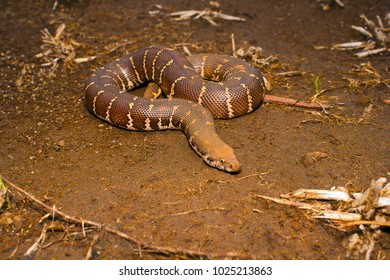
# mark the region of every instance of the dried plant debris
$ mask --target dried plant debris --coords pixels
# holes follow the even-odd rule
[[[308,166],[312,165],[321,160],[328,158],[328,154],[324,152],[318,151],[314,151],[316,152],[311,152],[306,154],[305,156],[301,158],[301,161],[304,166]]]
[[[79,43],[69,37],[65,32],[66,24],[60,24],[57,29],[53,36],[46,28],[42,31],[42,39],[43,43],[41,46],[42,52],[36,55],[36,57],[42,59],[44,62],[40,65],[46,67],[50,67],[50,73],[52,73],[58,68],[59,62],[62,62],[65,67],[69,67],[73,65],[93,60],[97,57],[93,56],[79,58],[76,58],[76,50],[80,45]]]
[[[283,204],[294,206],[307,210],[311,213],[313,218],[328,220],[336,228],[342,231],[354,226],[360,231],[352,234],[349,238],[347,257],[353,256],[356,252],[352,253],[354,250],[360,253],[364,253],[366,259],[370,259],[375,244],[375,240],[379,239],[382,227],[390,227],[390,183],[386,184],[387,179],[383,177],[376,180],[372,180],[370,187],[362,193],[351,193],[344,187],[334,187],[330,190],[310,189],[300,189],[292,193],[281,195],[281,198],[275,198],[261,195],[257,195],[256,198],[260,198]]]
[[[375,247],[375,243],[377,243],[380,239],[380,231],[376,230],[377,231],[363,231],[359,234],[360,233],[354,233],[349,236],[346,243],[347,250],[346,257],[349,258],[359,259],[363,255],[363,259],[371,259],[372,252]],[[376,259],[383,259],[384,257],[380,256],[380,251]]]
[[[343,77],[343,79],[347,80],[349,84],[348,85],[350,89],[356,90],[360,90],[364,88],[376,86],[383,83],[386,87],[390,88],[390,79],[383,78],[373,66],[370,62],[363,62],[365,63],[356,64],[352,65],[352,69],[348,73],[348,75]]]
[[[272,55],[266,58],[263,57],[263,51],[261,47],[249,46],[249,48],[245,42],[244,47],[240,47],[236,52],[235,47],[233,47],[233,56],[236,57],[240,58],[249,62],[253,65],[260,68],[263,68],[276,61],[276,57]],[[263,78],[267,91],[271,90],[271,84],[267,78],[263,76]],[[234,39],[232,39],[232,42],[234,42]]]
[[[269,79],[272,72],[272,78],[277,78],[275,77],[284,78],[298,75],[302,75],[297,71],[286,71],[275,73],[272,71],[274,68],[286,70],[287,65],[283,64],[278,60],[277,55],[271,55],[267,57],[264,57],[262,47],[249,45],[245,42],[236,50],[236,44],[234,34],[231,34],[232,54],[234,57],[242,59],[248,62],[256,67],[260,68],[263,74],[263,77],[267,90],[271,90],[271,83]],[[291,75],[289,74],[294,73]]]
[[[382,77],[378,71],[374,68],[370,62],[363,62],[365,63],[356,64],[352,65],[352,69],[346,73],[342,78],[348,82],[348,87],[354,91],[363,92],[367,88],[375,87],[379,85],[383,85],[390,89],[390,79]],[[358,123],[370,119],[373,115],[373,109],[374,109],[371,98],[367,97],[369,103],[366,107],[362,116],[358,121]],[[385,105],[390,103],[385,94],[380,99]]]
[[[237,49],[233,54],[233,56],[243,59],[260,68],[262,68],[276,62],[278,62],[277,56],[273,55],[266,57],[263,56],[263,51],[261,47],[255,46],[248,46],[246,42],[245,42],[243,46]],[[288,76],[292,76],[290,75],[285,75]]]
[[[189,10],[181,11],[170,13],[170,16],[175,17],[175,20],[179,21],[184,20],[188,20],[192,18],[195,19],[201,19],[201,18],[207,21],[210,25],[217,26],[215,19],[222,19],[232,21],[245,21],[245,19],[243,18],[230,15],[222,13],[219,9],[220,6],[219,2],[215,1],[210,1],[209,4],[209,8],[206,8],[202,10]]]
[[[288,204],[294,205],[294,201],[305,200],[332,200],[339,201],[341,205],[337,205],[337,209],[329,213],[335,212],[333,213],[345,214],[346,219],[334,218],[326,212],[320,213],[316,207],[313,208],[315,216],[315,218],[321,218],[333,220],[337,220],[340,222],[353,220],[361,221],[362,225],[369,221],[374,223],[376,217],[379,216],[387,217],[386,222],[390,213],[390,183],[386,184],[387,179],[383,177],[377,180],[373,180],[370,187],[364,193],[350,193],[343,187],[334,187],[330,190],[306,189],[300,189],[290,194],[280,195],[284,200],[288,200]],[[344,229],[347,225],[340,223],[340,229]],[[390,226],[390,220],[383,225]],[[340,202],[345,202],[344,204]],[[349,214],[351,214],[348,219]]]
[[[345,7],[344,3],[340,0],[317,0],[317,1],[321,7],[323,11],[328,11],[334,3],[338,5],[339,7],[343,8]]]
[[[384,21],[378,16],[376,18],[376,22],[369,19],[363,14],[361,16],[364,22],[364,27],[358,26],[351,26],[351,28],[363,35],[366,39],[366,41],[356,41],[339,44],[334,45],[333,48],[339,50],[361,50],[353,55],[357,56],[359,58],[365,57],[385,52],[389,52],[390,48],[390,12],[385,16]]]
[[[374,88],[380,85],[383,85],[389,89],[390,89],[390,79],[382,77],[382,76],[373,66],[370,62],[363,62],[365,63],[356,64],[352,65],[352,68],[343,77],[348,83],[349,88],[360,93],[364,93],[365,89],[370,88]],[[375,102],[372,96],[366,95],[362,95],[362,100],[361,104],[366,104],[364,111],[359,119],[357,119],[357,123],[365,123],[374,117],[376,111],[374,110],[379,107],[374,106]],[[385,94],[380,97],[380,101],[385,104],[389,104],[388,94]]]

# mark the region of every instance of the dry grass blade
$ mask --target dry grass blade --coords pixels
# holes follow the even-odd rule
[[[351,28],[357,31],[365,36],[369,38],[373,38],[373,34],[364,28],[359,26],[356,26],[352,25]]]
[[[328,200],[347,201],[351,201],[352,199],[345,188],[336,188],[334,189],[329,190],[307,189],[300,189],[296,191],[291,194],[286,195],[282,195],[282,197],[289,198],[294,198],[310,200],[312,199],[323,200]]]
[[[375,47],[375,43],[373,42],[356,41],[354,42],[349,42],[340,44],[336,44],[332,47],[335,49],[340,50],[353,50],[365,48],[366,49],[371,49]]]
[[[94,237],[88,249],[87,253],[85,257],[85,260],[89,260],[92,259],[93,255],[93,247],[97,241],[100,235],[100,233],[97,233]]]
[[[331,209],[329,208],[329,204],[325,204],[317,203],[317,204],[301,202],[302,201],[296,201],[288,199],[279,198],[275,198],[267,196],[260,195],[256,195],[255,198],[260,198],[271,201],[281,204],[298,207],[298,208],[303,209],[315,211],[315,212],[320,211],[325,211]]]
[[[381,48],[372,50],[369,50],[361,52],[355,53],[355,57],[356,56],[359,58],[361,58],[377,54],[387,51],[389,50],[385,47]]]
[[[358,221],[362,219],[362,217],[360,214],[354,213],[347,213],[336,211],[328,210],[326,211],[322,211],[320,214],[312,217],[319,219],[323,219],[336,220],[346,222],[354,221]]]
[[[33,258],[35,254],[39,249],[40,246],[44,241],[46,237],[47,227],[47,225],[44,225],[44,227],[41,232],[41,234],[37,240],[34,243],[26,252],[23,256],[30,259]]]

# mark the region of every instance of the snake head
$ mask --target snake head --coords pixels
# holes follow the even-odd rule
[[[235,155],[233,149],[229,146],[227,145],[223,148],[218,145],[216,150],[207,155],[203,156],[204,161],[209,165],[218,169],[224,171],[231,173],[238,173],[241,169],[241,168],[240,164]]]

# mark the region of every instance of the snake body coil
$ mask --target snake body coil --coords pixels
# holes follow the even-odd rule
[[[187,58],[176,50],[161,46],[154,46],[141,49],[105,65],[93,73],[86,83],[85,94],[87,108],[96,116],[116,126],[130,130],[145,131],[172,129],[179,129],[185,133],[190,145],[209,165],[228,172],[236,172],[240,170],[240,165],[231,147],[221,140],[214,130],[214,118],[233,118],[250,112],[256,109],[264,98],[264,81],[258,70],[247,63],[229,56],[213,55],[194,55]],[[156,82],[169,99],[153,99],[138,97],[127,92],[147,82]]]

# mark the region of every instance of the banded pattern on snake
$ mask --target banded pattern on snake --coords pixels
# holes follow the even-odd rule
[[[240,165],[232,148],[219,138],[214,127],[214,118],[231,118],[240,116],[251,112],[257,108],[263,100],[265,92],[264,81],[259,71],[248,63],[229,56],[210,54],[203,54],[193,55],[187,58],[182,54],[174,49],[162,46],[153,46],[141,49],[105,65],[94,72],[86,82],[85,91],[86,106],[93,114],[115,126],[130,130],[145,131],[172,129],[182,130],[185,134],[190,145],[204,160],[209,165],[228,172],[236,172],[240,171]],[[147,82],[156,82],[169,99],[154,99],[139,97],[127,92]]]

